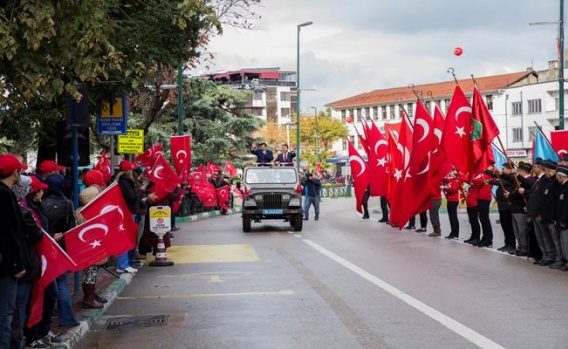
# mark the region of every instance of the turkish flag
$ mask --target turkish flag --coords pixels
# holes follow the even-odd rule
[[[176,187],[180,184],[180,178],[162,155],[160,154],[156,160],[148,177],[149,181],[154,183],[150,190],[153,193],[158,197],[156,201],[159,201],[174,191]]]
[[[495,163],[491,144],[494,138],[498,136],[500,132],[485,104],[480,93],[476,86],[474,90],[472,110],[472,128],[471,132],[472,152],[472,173],[478,173],[482,172]]]
[[[560,130],[556,131],[551,131],[550,134],[550,138],[552,146],[560,158],[562,158],[564,154],[568,154],[568,130]]]
[[[442,141],[442,145],[448,159],[457,169],[466,174],[471,172],[473,167],[471,134],[472,122],[471,123],[472,109],[470,103],[459,86],[457,85],[451,100],[446,118]]]
[[[402,186],[407,177],[410,160],[410,156],[412,152],[412,131],[407,117],[403,117],[398,137],[397,140],[394,134],[389,138],[392,163],[392,169],[389,196],[391,207],[391,211],[389,217],[391,223],[398,223],[399,216],[401,212],[401,208],[406,198],[402,198]]]
[[[170,140],[171,146],[171,155],[173,164],[177,174],[179,175],[185,172],[188,173],[191,171],[191,140],[189,135],[180,135],[178,136],[171,136]]]
[[[222,170],[219,166],[214,163],[208,162],[207,165],[207,171],[212,174],[214,174]]]
[[[163,146],[160,142],[159,144],[155,144],[146,149],[144,153],[140,154],[135,158],[135,162],[140,162],[140,163],[143,167],[147,167],[149,168],[153,167],[154,164],[159,155],[163,155]]]
[[[52,237],[44,231],[42,239],[35,245],[41,264],[41,276],[34,283],[30,308],[30,315],[27,324],[29,329],[41,320],[43,311],[44,289],[54,280],[61,275],[70,270],[77,270],[77,264],[62,249]]]
[[[356,126],[355,127],[354,126],[355,130],[356,131],[358,136],[359,142],[361,145],[366,154],[369,154],[369,145],[367,139],[365,139],[365,137],[360,134]]]
[[[110,180],[112,175],[111,172],[111,165],[109,160],[107,157],[107,149],[105,149],[101,152],[100,159],[94,164],[94,169],[97,170],[101,171],[103,175],[103,182],[106,183]]]
[[[434,127],[434,121],[432,117],[426,109],[419,98],[416,104],[415,120],[414,124],[415,128],[412,141],[413,145],[408,169],[408,173],[404,180],[401,190],[401,197],[405,198],[404,205],[400,205],[400,211],[398,221],[399,227],[403,227],[409,220],[413,216],[428,209],[431,205],[432,195],[432,190],[428,184],[431,180],[431,172],[430,168],[431,162],[431,154],[435,144]]]
[[[192,192],[196,194],[200,199],[205,207],[213,207],[217,206],[217,196],[215,188],[209,181],[205,180],[203,181],[199,181],[192,184]]]
[[[229,204],[228,206],[229,200],[229,194],[230,186],[226,185],[216,189],[216,194],[219,206],[220,207],[224,210],[229,210]]]
[[[66,232],[64,236],[67,251],[69,255],[77,264],[75,270],[81,270],[91,266],[104,259],[112,255],[118,255],[132,249],[136,246],[136,240],[132,234],[126,228],[124,222],[124,215],[130,215],[130,212],[123,212],[116,207],[108,211],[103,213]]]
[[[371,128],[369,145],[370,149],[369,158],[370,194],[372,196],[387,196],[388,186],[387,170],[388,162],[388,144],[384,136],[375,124],[376,123],[371,123]]]
[[[440,194],[440,188],[442,183],[442,179],[449,173],[453,166],[447,160],[444,150],[441,145],[443,132],[445,123],[445,118],[438,105],[435,105],[434,114],[434,137],[433,148],[431,156],[431,163],[430,167],[431,171],[431,176],[432,190],[435,195],[436,196]]]
[[[359,213],[362,213],[362,209],[363,197],[366,190],[369,184],[369,173],[367,165],[357,150],[353,146],[349,141],[348,143],[348,151],[351,170],[351,174],[354,184],[353,184],[355,192],[356,200],[356,208]]]
[[[224,171],[228,172],[231,177],[233,177],[237,175],[237,171],[235,167],[231,162],[227,160],[224,169]]]
[[[126,204],[118,183],[114,182],[96,197],[78,211],[85,220],[89,220],[101,214],[109,211],[115,208],[117,208],[122,217],[125,228],[133,237],[135,240],[138,230],[138,224],[136,224]]]
[[[202,164],[193,172],[202,173],[204,177],[205,175],[206,177],[207,172],[207,168]]]

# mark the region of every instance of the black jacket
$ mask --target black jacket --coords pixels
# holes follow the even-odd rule
[[[26,256],[25,241],[25,225],[16,197],[10,188],[2,182],[0,182],[0,212],[2,212],[2,224],[0,224],[0,276],[13,276],[25,269],[25,260]]]
[[[138,214],[140,210],[140,199],[138,194],[136,190],[136,185],[133,178],[123,173],[118,180],[118,184],[120,188],[123,197],[128,208],[132,214]]]
[[[34,245],[43,238],[43,233],[36,220],[32,212],[29,208],[21,206],[20,207],[25,224],[25,240],[27,250],[26,267],[26,274],[19,280],[21,281],[30,283],[40,277],[40,261]]]
[[[48,191],[47,195],[42,198],[41,207],[47,218],[49,227],[49,233],[52,237],[57,233],[64,233],[76,226],[73,203],[61,193],[51,192]],[[57,241],[64,248],[64,239]]]
[[[533,181],[529,192],[528,193],[529,197],[528,198],[527,214],[532,217],[537,217],[542,213],[543,201],[545,197],[545,190],[549,182],[549,180],[544,173],[539,177],[535,177]]]
[[[558,228],[563,230],[568,228],[568,182],[566,182],[559,187],[557,199],[556,204],[557,209],[556,210],[555,221]]]

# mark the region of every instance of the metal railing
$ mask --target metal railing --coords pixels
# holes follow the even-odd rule
[[[347,186],[343,187],[327,187],[321,188],[321,197],[326,198],[347,197],[351,197],[352,195],[352,191],[351,186]]]

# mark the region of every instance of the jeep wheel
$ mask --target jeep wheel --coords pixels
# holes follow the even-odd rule
[[[301,214],[299,214],[294,216],[294,226],[293,224],[294,231],[301,231],[303,226],[303,218]]]
[[[251,218],[247,217],[243,217],[242,219],[243,229],[244,232],[250,232],[251,230]]]

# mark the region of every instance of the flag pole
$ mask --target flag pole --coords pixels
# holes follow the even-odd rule
[[[548,138],[544,133],[541,126],[535,121],[533,121],[539,131],[545,139],[552,149],[554,149],[554,148],[551,143],[551,142]],[[536,139],[536,135],[533,134],[533,135]]]
[[[403,120],[405,116],[407,120],[412,129],[414,129],[414,126],[407,112],[404,107],[404,106],[400,109],[402,110],[404,115],[403,116]]]
[[[453,77],[455,82],[459,87],[459,83],[456,77],[455,73],[455,69],[451,67],[449,69],[448,67],[447,73],[450,73]]]

